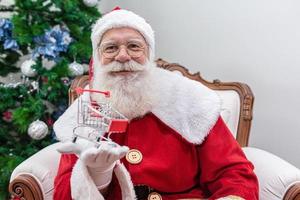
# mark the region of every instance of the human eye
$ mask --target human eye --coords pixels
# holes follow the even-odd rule
[[[134,51],[141,51],[143,48],[142,44],[135,42],[129,42],[127,46],[128,49]]]
[[[113,53],[117,51],[118,51],[118,46],[114,44],[107,44],[109,45],[105,45],[103,48],[103,52],[106,53]]]

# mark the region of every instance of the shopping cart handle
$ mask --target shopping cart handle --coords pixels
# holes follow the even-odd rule
[[[81,87],[77,87],[76,89],[75,87],[75,91],[77,95],[81,95],[83,93],[83,89]]]
[[[84,89],[80,87],[76,87],[78,88],[75,88],[75,91],[77,95],[80,95],[84,93],[82,92],[87,92],[100,93],[105,95],[105,97],[110,97],[110,91],[103,91],[88,89]]]

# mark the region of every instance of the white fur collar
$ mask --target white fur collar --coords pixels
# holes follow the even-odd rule
[[[167,125],[180,134],[188,141],[195,144],[201,144],[216,122],[220,114],[221,106],[221,101],[218,95],[212,90],[200,83],[163,69],[155,68],[153,72],[157,78],[153,83],[157,90],[153,92],[155,99],[151,112]],[[68,140],[72,137],[73,132],[73,128],[77,126],[77,99],[54,124],[54,130],[59,140],[63,141]],[[84,96],[85,99],[89,99],[88,96]]]
[[[180,134],[188,141],[195,144],[201,144],[202,142],[216,122],[220,114],[221,106],[221,101],[217,93],[198,82],[166,70],[158,68],[155,72],[159,78],[159,82],[155,82],[160,85],[159,96],[160,101],[154,105],[152,112],[161,120]]]

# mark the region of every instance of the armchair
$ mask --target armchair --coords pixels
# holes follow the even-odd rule
[[[265,151],[250,147],[248,147],[248,141],[250,132],[252,117],[252,113],[254,97],[250,88],[245,83],[231,82],[222,82],[218,80],[211,82],[206,81],[201,77],[199,72],[194,74],[189,73],[187,69],[177,64],[168,63],[161,59],[157,59],[157,66],[180,74],[194,80],[202,83],[215,91],[219,94],[223,101],[221,114],[225,122],[244,151],[249,160],[254,164],[256,173],[258,177],[260,186],[259,197],[263,200],[300,200],[300,170],[280,158]],[[56,174],[60,156],[56,149],[59,143],[55,143],[45,148],[32,156],[19,165],[12,173],[9,186],[9,191],[13,199],[15,197],[26,200],[45,200],[52,199],[54,178]],[[79,86],[83,87],[88,84],[88,76],[76,77],[71,86],[69,92],[69,105],[78,97],[73,89]]]

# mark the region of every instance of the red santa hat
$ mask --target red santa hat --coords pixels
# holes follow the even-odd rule
[[[138,31],[142,34],[146,41],[148,45],[149,49],[149,60],[153,60],[154,58],[154,50],[155,46],[154,37],[154,32],[151,27],[145,20],[145,19],[134,13],[130,11],[122,9],[116,9],[106,14],[95,23],[92,29],[91,39],[92,41],[93,53],[93,57],[97,59],[97,47],[102,38],[103,34],[110,29],[114,28],[129,27],[134,29]]]

